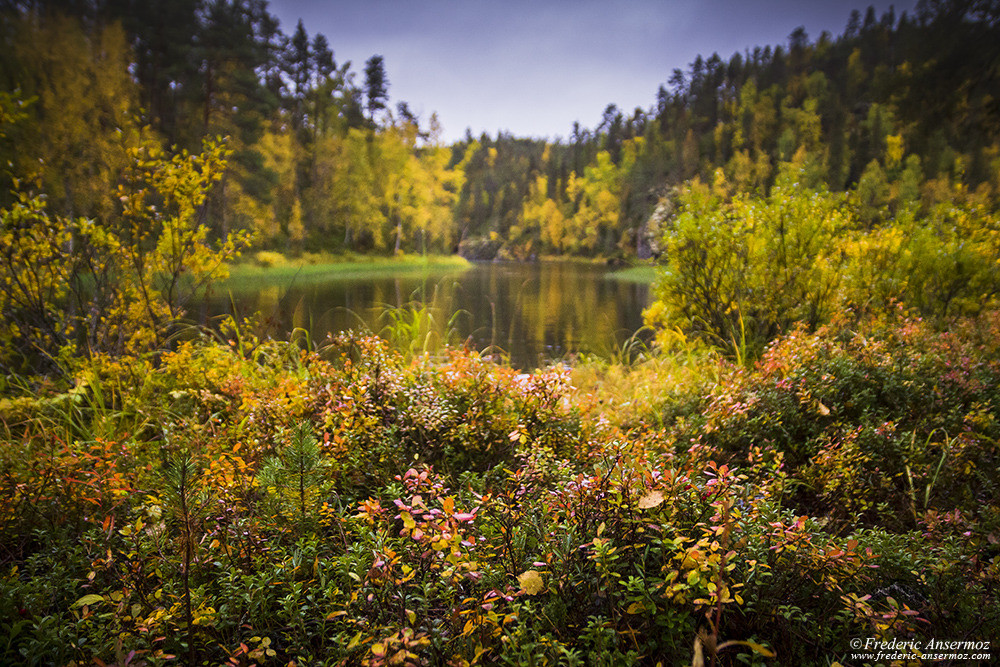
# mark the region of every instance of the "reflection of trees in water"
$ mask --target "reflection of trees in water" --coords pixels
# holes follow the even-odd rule
[[[385,323],[378,320],[383,308],[428,307],[435,335],[442,339],[453,333],[451,342],[460,344],[466,341],[482,350],[494,343],[505,350],[515,366],[533,367],[546,359],[581,352],[606,353],[642,325],[641,314],[648,298],[649,287],[607,279],[603,267],[566,263],[516,265],[482,264],[460,274],[334,280],[327,283],[285,289],[272,285],[260,288],[255,294],[236,300],[242,315],[256,309],[264,319],[272,318],[276,325],[272,335],[279,336],[298,326],[309,330],[314,340],[348,329],[378,331]],[[212,306],[217,313],[230,310],[227,298]]]

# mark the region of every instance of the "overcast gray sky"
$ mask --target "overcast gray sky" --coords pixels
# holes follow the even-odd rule
[[[392,107],[402,100],[424,121],[437,111],[446,142],[459,139],[469,127],[475,136],[505,130],[522,137],[569,137],[574,120],[591,129],[597,125],[605,107],[612,102],[627,112],[652,107],[659,85],[665,84],[674,68],[686,69],[699,53],[706,57],[717,51],[726,61],[735,52],[758,46],[786,44],[789,33],[803,25],[812,42],[825,30],[836,36],[843,32],[852,8],[864,13],[870,3],[879,17],[893,4],[897,15],[914,9],[915,0],[858,3],[839,0],[270,0],[269,8],[280,20],[283,33],[292,34],[300,17],[310,36],[323,32],[334,51],[338,66],[349,59],[361,85],[365,61],[376,53],[384,57]]]

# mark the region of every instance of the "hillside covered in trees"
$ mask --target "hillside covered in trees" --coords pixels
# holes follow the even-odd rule
[[[575,125],[566,141],[483,135],[445,145],[436,118],[418,119],[403,100],[392,105],[385,61],[373,54],[360,70],[335,58],[334,45],[300,23],[286,36],[262,0],[191,0],[184,2],[15,3],[4,11],[0,79],[9,107],[0,148],[14,186],[0,195],[6,205],[44,192],[46,211],[113,233],[124,247],[152,248],[152,236],[136,247],[128,196],[151,189],[152,162],[198,155],[213,145],[219,165],[192,206],[201,241],[227,244],[229,257],[242,249],[299,253],[459,253],[468,258],[526,260],[555,256],[627,260],[657,258],[663,270],[647,321],[663,332],[677,332],[752,356],[796,321],[817,327],[842,310],[877,311],[899,304],[935,321],[980,311],[1000,295],[995,259],[1000,249],[1000,5],[994,0],[921,1],[913,13],[853,11],[840,36],[794,29],[786,44],[759,47],[724,58],[714,53],[668,75],[647,109],[622,110],[610,103],[593,129]],[[71,255],[110,271],[94,236],[75,232]],[[212,272],[185,272],[183,262],[173,262],[173,282],[208,284],[219,278]],[[130,270],[152,276],[141,252]]]
[[[287,35],[262,0],[96,1],[11,3],[4,12],[0,85],[23,104],[24,117],[8,135],[2,153],[22,188],[40,187],[58,212],[112,223],[121,213],[103,194],[120,183],[129,150],[150,144],[197,152],[205,138],[225,137],[230,157],[226,173],[210,196],[204,217],[217,237],[238,229],[253,233],[256,247],[283,251],[462,252],[474,257],[528,258],[549,255],[646,257],[659,251],[658,215],[676,204],[676,188],[696,177],[711,184],[721,169],[728,192],[766,197],[785,173],[801,186],[843,193],[860,221],[869,226],[891,220],[912,203],[919,217],[939,202],[960,199],[995,208],[998,173],[1000,11],[996,2],[980,0],[921,1],[914,13],[853,11],[842,34],[810,36],[804,27],[794,30],[786,44],[761,46],[726,58],[714,53],[667,74],[647,109],[623,110],[609,103],[596,127],[573,126],[564,142],[486,134],[444,146],[435,118],[415,118],[405,101],[392,103],[383,57],[374,54],[362,67],[335,59],[335,46],[300,23]]]

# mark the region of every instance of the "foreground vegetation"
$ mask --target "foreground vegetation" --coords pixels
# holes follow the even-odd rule
[[[776,341],[751,369],[702,354],[518,374],[464,350],[410,357],[392,351],[379,339],[344,334],[316,350],[241,335],[231,321],[223,342],[205,335],[158,357],[97,357],[77,367],[73,387],[41,386],[3,400],[0,459],[1,661],[5,664],[163,663],[214,664],[694,664],[709,663],[828,664],[846,658],[851,637],[990,639],[999,627],[1000,449],[1000,318],[992,314],[942,333],[901,315],[873,322],[844,322],[811,335],[800,329]]]

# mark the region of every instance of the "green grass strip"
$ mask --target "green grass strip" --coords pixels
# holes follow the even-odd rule
[[[336,257],[313,256],[304,258],[288,259],[274,253],[267,253],[268,265],[263,265],[254,258],[231,267],[229,277],[217,287],[236,292],[255,289],[263,285],[294,283],[298,284],[323,282],[328,280],[349,279],[459,272],[469,269],[472,265],[462,257],[454,256],[358,257],[354,256]]]
[[[630,267],[610,272],[606,276],[608,279],[631,283],[646,284],[651,284],[655,281],[657,274],[657,266],[650,264]]]

